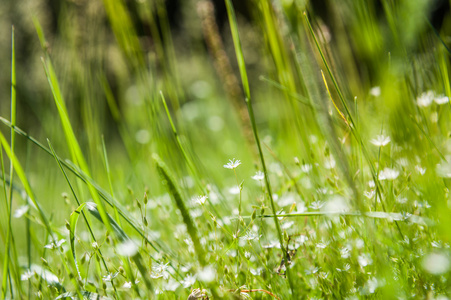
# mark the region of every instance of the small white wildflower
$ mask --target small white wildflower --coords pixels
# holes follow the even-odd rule
[[[307,242],[308,241],[308,237],[305,235],[301,235],[295,238],[295,246],[298,246],[295,248],[297,248],[301,245]]]
[[[204,204],[208,198],[208,196],[204,196],[206,195],[203,196],[199,196],[195,198],[195,203],[200,205],[204,205]]]
[[[117,245],[116,248],[118,254],[124,256],[129,257],[133,256],[138,252],[139,248],[132,240],[127,240]]]
[[[401,196],[397,198],[396,201],[398,203],[403,204],[407,203],[408,199],[405,197],[401,197]]]
[[[429,253],[423,260],[422,265],[425,270],[426,271],[431,274],[436,275],[444,274],[445,273],[449,270],[450,266],[450,262],[448,256],[443,253]]]
[[[207,266],[199,271],[197,274],[199,281],[206,282],[212,282],[214,279],[215,281],[216,273],[216,272],[214,268],[210,266]]]
[[[281,228],[284,230],[288,229],[292,226],[294,225],[294,221],[287,221],[289,222],[284,222],[286,223],[282,224]]]
[[[424,175],[426,171],[426,169],[421,167],[420,165],[416,165],[415,168],[415,169],[419,174]]]
[[[375,190],[371,190],[369,191],[364,191],[365,198],[366,196],[368,199],[372,199],[375,195]]]
[[[188,275],[181,281],[181,285],[182,284],[184,288],[188,288],[192,286],[196,283],[196,277],[189,274],[190,275]]]
[[[231,160],[228,161],[230,162],[225,165],[224,164],[224,168],[233,169],[237,168],[241,163],[241,161],[239,160],[235,160],[235,158]]]
[[[355,241],[355,245],[357,249],[360,249],[364,247],[364,242],[363,240],[359,238],[360,239],[356,239]]]
[[[319,267],[311,267],[310,269],[306,270],[306,274],[308,275],[317,273],[320,269]]]
[[[256,180],[257,181],[262,181],[264,178],[264,173],[261,171],[257,171],[255,175],[251,177],[253,178],[252,179]]]
[[[451,178],[451,163],[443,161],[441,163],[436,165],[436,172],[439,177],[447,178]]]
[[[369,92],[369,94],[375,97],[379,97],[381,94],[381,88],[378,86],[374,86],[376,87],[371,88]]]
[[[122,287],[123,288],[127,289],[131,288],[132,284],[131,282],[125,282]]]
[[[340,249],[340,253],[341,257],[345,259],[348,258],[349,258],[350,254],[350,249],[347,247],[342,247],[344,248]]]
[[[309,206],[311,209],[318,210],[322,208],[324,206],[325,202],[317,200],[317,201],[312,202],[310,206]]]
[[[330,156],[326,158],[324,163],[324,167],[327,169],[332,169],[334,168],[336,164],[335,160],[333,156]]]
[[[164,286],[164,290],[166,291],[170,291],[174,292],[180,285],[180,283],[173,278],[171,276],[168,281]]]
[[[431,242],[432,247],[436,248],[440,248],[442,247],[441,242],[442,241],[435,241]]]
[[[257,276],[261,275],[261,273],[263,269],[263,268],[260,267],[256,269],[252,269],[252,268],[249,270],[251,274],[255,275],[253,276]]]
[[[29,206],[28,205],[24,205],[22,206],[21,206],[15,210],[14,214],[14,218],[19,218],[26,214],[28,212],[29,208]]]
[[[258,233],[254,231],[250,230],[248,231],[247,231],[245,235],[241,237],[243,239],[248,241],[255,240],[260,240],[258,239],[262,236],[260,235],[258,235]]]
[[[379,180],[392,180],[396,179],[399,175],[399,171],[398,171],[394,169],[389,168],[385,168],[384,170],[379,173]]]
[[[62,246],[62,244],[66,242],[66,240],[64,239],[60,239],[62,240],[58,240],[49,244],[45,245],[44,248],[51,249],[56,249]]]
[[[163,264],[158,263],[152,266],[152,271],[150,276],[153,278],[158,278],[162,277],[166,279],[169,278],[169,274],[167,270],[168,268],[169,263]]]
[[[369,293],[372,294],[373,294],[379,285],[378,280],[374,277],[373,277],[369,279],[366,284],[365,287],[367,287]]]
[[[24,281],[25,281],[31,278],[35,273],[33,271],[29,270],[28,269],[25,273],[21,274],[21,280]]]
[[[271,241],[267,244],[261,246],[266,249],[271,248],[278,248],[280,249],[281,247],[279,242],[275,241]]]
[[[247,251],[245,251],[245,255],[246,259],[250,259],[251,255],[251,253]]]
[[[117,273],[109,273],[108,275],[104,276],[103,277],[103,281],[107,282],[112,281],[112,279],[116,278],[119,274],[119,272],[115,272]]]
[[[350,210],[350,208],[349,203],[342,197],[337,195],[333,195],[335,196],[330,197],[323,208],[322,211],[329,212],[345,212]]]
[[[361,267],[366,267],[368,265],[372,264],[372,260],[370,256],[367,254],[363,254],[359,256],[358,257],[358,263],[359,263]]]
[[[434,98],[434,102],[439,105],[445,104],[449,102],[449,98],[447,96],[443,95],[439,95],[435,97]]]
[[[350,270],[351,267],[349,263],[348,263],[346,264],[345,264],[343,269],[342,270],[342,271],[346,271]]]
[[[368,183],[368,185],[370,188],[374,188],[375,186],[375,182],[372,180],[371,179]]]
[[[240,194],[241,189],[240,188],[239,186],[234,186],[230,188],[229,187],[228,191],[230,194],[235,195]]]
[[[312,165],[310,164],[303,164],[301,167],[301,171],[305,173],[309,173],[311,171],[312,167]]]
[[[316,246],[317,248],[322,249],[326,248],[327,246],[327,244],[323,243],[317,243]]]
[[[428,91],[426,92],[421,94],[417,99],[417,105],[421,107],[426,107],[433,103],[434,97],[434,92],[432,91]]]
[[[392,139],[388,136],[381,135],[377,135],[376,138],[370,140],[371,143],[376,146],[381,147],[386,146],[391,140]]]

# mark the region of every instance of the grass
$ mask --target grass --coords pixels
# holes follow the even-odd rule
[[[327,1],[327,10],[319,10],[313,3],[298,1],[249,1],[250,16],[240,12],[238,2],[224,0],[226,21],[224,28],[215,20],[212,2],[188,0],[181,3],[178,29],[163,1],[133,2],[106,0],[83,5],[65,2],[51,14],[46,10],[18,14],[22,17],[12,21],[11,47],[0,47],[0,60],[12,64],[8,78],[0,74],[1,85],[10,87],[8,94],[1,90],[0,117],[1,170],[0,251],[1,299],[155,299],[217,299],[221,298],[292,299],[392,299],[447,299],[451,296],[450,207],[451,150],[450,145],[450,10],[446,11],[441,27],[431,16],[432,6],[423,1]],[[50,25],[51,16],[59,16],[56,28]]]

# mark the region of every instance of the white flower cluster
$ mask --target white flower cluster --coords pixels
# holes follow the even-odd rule
[[[423,93],[419,96],[417,98],[417,105],[421,107],[425,107],[429,106],[434,102],[439,105],[445,104],[449,102],[449,98],[443,94],[439,95],[435,94],[435,92],[430,90],[428,91]]]

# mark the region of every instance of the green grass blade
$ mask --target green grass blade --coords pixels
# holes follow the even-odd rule
[[[69,222],[70,226],[70,243],[72,254],[77,272],[79,280],[81,281],[82,280],[81,275],[78,264],[75,247],[75,231],[77,222],[80,215],[83,209],[87,203],[85,202],[80,205],[70,216]]]
[[[276,216],[276,210],[273,198],[267,170],[258,134],[251,99],[249,84],[243,53],[238,31],[236,17],[231,0],[225,0],[232,35],[239,68],[241,76],[243,88],[245,95],[245,100],[247,104],[249,116],[251,121],[252,127],[260,158],[264,175],[265,175],[265,183],[272,211],[280,245],[286,260],[288,261],[288,255],[285,248],[279,221]],[[289,269],[287,269],[287,275],[293,297],[295,295],[295,289]]]
[[[167,186],[168,190],[172,197],[177,207],[181,213],[188,232],[190,236],[194,246],[195,251],[197,255],[199,262],[202,266],[206,265],[205,251],[204,250],[200,243],[198,231],[180,194],[176,186],[175,181],[167,168],[164,162],[154,153],[152,157],[155,163],[163,184]]]

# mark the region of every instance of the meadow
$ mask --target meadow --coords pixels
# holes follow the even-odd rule
[[[225,1],[65,0],[8,0],[0,3],[0,146],[0,263],[1,299],[442,299],[451,298],[451,196],[451,103],[451,18],[450,1],[394,0],[273,0]]]

